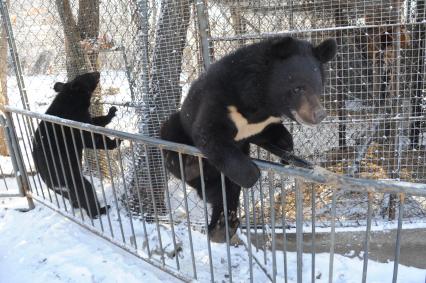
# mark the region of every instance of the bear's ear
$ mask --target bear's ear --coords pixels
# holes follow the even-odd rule
[[[60,92],[64,89],[64,85],[66,84],[59,82],[55,83],[55,84],[53,88],[56,92]]]
[[[331,38],[324,41],[317,46],[313,49],[315,57],[320,61],[320,62],[325,63],[333,59],[337,52],[337,43],[335,39]]]
[[[294,54],[293,49],[294,44],[294,39],[288,36],[284,37],[272,39],[271,44],[271,55],[279,58],[284,59],[288,57],[292,54]]]

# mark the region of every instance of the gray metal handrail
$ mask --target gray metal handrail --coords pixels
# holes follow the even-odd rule
[[[279,174],[300,178],[317,183],[329,185],[344,191],[372,192],[379,193],[402,193],[413,194],[421,196],[426,196],[426,184],[413,183],[404,181],[380,180],[375,180],[355,178],[331,172],[321,167],[317,166],[313,169],[288,166],[262,160],[254,159],[254,161],[259,168],[266,171],[272,171]],[[82,130],[86,130],[101,134],[108,135],[118,138],[129,139],[149,145],[158,147],[164,150],[169,150],[200,157],[204,157],[202,153],[196,148],[192,146],[167,141],[138,134],[134,134],[116,130],[60,118],[53,116],[29,111],[10,106],[4,106],[2,110],[54,123]]]

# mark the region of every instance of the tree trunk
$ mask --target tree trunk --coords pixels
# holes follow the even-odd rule
[[[6,31],[3,24],[0,27],[0,105],[4,105],[8,104],[7,89],[7,46]],[[0,128],[0,155],[6,156],[8,155],[8,151],[5,138],[5,134],[2,128]],[[9,1],[7,1],[7,5],[9,5]]]
[[[153,48],[151,69],[147,70],[148,62],[142,62],[146,69],[141,75],[140,84],[144,85],[141,99],[142,105],[139,115],[139,130],[142,134],[154,137],[159,137],[160,126],[172,113],[176,112],[180,104],[181,97],[180,74],[181,76],[183,51],[186,43],[186,36],[190,18],[191,1],[162,0],[161,5],[160,15],[157,23],[155,41]],[[140,146],[137,150],[137,158],[136,173],[140,175],[130,183],[133,194],[140,193],[143,197],[143,205],[146,206],[145,211],[151,214],[155,210],[160,214],[164,213],[166,209],[164,198],[164,192],[166,184],[165,173],[162,168],[162,158],[159,150],[149,146],[146,151]],[[137,5],[143,9],[139,11],[141,36],[139,38],[143,41],[139,44],[142,53],[141,58],[147,61],[148,40],[147,35],[148,29],[145,11],[146,5]],[[152,194],[155,200],[151,199]]]
[[[71,80],[77,76],[92,71],[98,71],[99,67],[98,58],[98,51],[89,48],[83,50],[81,42],[85,40],[92,41],[96,41],[99,33],[99,0],[79,0],[78,14],[76,23],[73,15],[69,0],[56,0],[57,7],[64,30],[66,58],[67,80]],[[94,150],[86,149],[85,152],[88,162],[87,166],[90,171],[97,172],[96,160]],[[103,176],[107,171],[107,164],[105,152],[101,149],[98,153],[99,163]],[[97,116],[102,115],[102,105],[95,103],[91,103],[90,111],[93,116]],[[100,85],[97,90],[93,95],[94,100],[97,101],[102,93]]]

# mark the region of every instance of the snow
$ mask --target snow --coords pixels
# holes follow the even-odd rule
[[[35,210],[25,213],[14,210],[14,208],[24,206],[22,199],[1,199],[0,207],[0,282],[9,283],[22,282],[30,277],[34,283],[41,282],[141,282],[142,277],[147,282],[176,282],[176,279],[161,272],[155,271],[154,267],[141,261],[118,248],[109,244],[63,217],[42,206],[37,206]]]
[[[27,207],[23,198],[0,198],[0,283],[24,282],[26,278],[32,278],[34,282],[179,282],[179,280],[138,259],[51,210],[37,203],[34,210],[24,213],[15,209]],[[338,283],[361,282],[363,260],[348,253],[344,255],[335,255],[333,281]],[[206,282],[210,280],[209,260],[205,234],[191,230],[199,282]],[[249,282],[249,257],[244,245],[230,248],[232,263],[232,274],[234,282]],[[211,243],[215,281],[221,282],[228,279],[227,249],[225,244]],[[192,265],[188,235],[187,225],[175,225],[175,231],[181,243],[182,252],[178,256],[182,273],[192,276]],[[367,282],[391,282],[394,262],[381,263],[369,260]],[[399,265],[399,282],[425,282],[426,270]],[[328,282],[330,254],[326,253],[316,254],[316,265],[315,274],[318,282]],[[296,282],[297,271],[296,266],[296,252],[287,252],[288,282]],[[147,226],[150,250],[157,250],[152,257],[159,259],[158,234],[154,226]],[[277,282],[284,282],[283,253],[277,250],[276,256],[277,264]],[[303,254],[303,279],[311,278],[311,254]],[[257,263],[253,260],[253,270],[254,282],[266,282],[268,279]],[[171,246],[170,226],[162,225],[160,230],[163,246]],[[272,275],[272,253],[267,251],[267,262],[264,268]],[[252,246],[253,255],[263,265],[263,252]],[[165,256],[166,265],[173,266],[177,258]],[[123,222],[125,236],[130,230],[128,216]],[[139,255],[146,255],[146,244],[140,244],[138,250]],[[136,231],[136,237],[140,242],[144,235],[141,229]],[[114,226],[117,221],[116,215],[110,215]],[[239,232],[240,238],[246,242],[246,237]]]

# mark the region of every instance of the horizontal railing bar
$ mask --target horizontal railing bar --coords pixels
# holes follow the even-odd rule
[[[22,195],[17,193],[13,194],[11,194],[5,193],[7,194],[0,193],[0,198],[7,198],[12,197],[10,198],[15,197],[26,197]]]
[[[400,23],[388,24],[382,25],[384,24],[370,25],[355,25],[332,27],[324,27],[312,29],[289,30],[289,31],[269,33],[265,32],[264,33],[254,34],[254,33],[235,36],[218,36],[209,38],[209,41],[229,41],[257,39],[264,39],[273,37],[290,35],[306,33],[313,33],[317,32],[320,33],[329,31],[330,32],[346,30],[358,30],[375,28],[390,27],[411,26],[422,25],[426,25],[426,23],[420,23],[416,22],[414,23]]]
[[[0,111],[2,108],[7,111],[46,121],[73,128],[78,129],[89,131],[95,133],[112,136],[116,138],[127,139],[135,141],[140,142],[153,146],[157,146],[161,149],[176,151],[186,154],[194,155],[203,157],[202,153],[194,147],[182,144],[179,144],[155,138],[153,138],[139,134],[135,134],[116,130],[93,125],[65,119],[50,115],[38,113],[21,109],[15,107],[9,106],[0,107]]]
[[[398,193],[403,192],[409,194],[426,196],[426,184],[412,183],[408,182],[387,180],[385,181],[355,178],[333,173],[321,167],[317,166],[313,169],[307,169],[298,167],[284,166],[283,165],[262,160],[253,159],[259,168],[263,170],[271,170],[276,173],[285,175],[291,177],[300,177],[306,180],[339,188],[338,190],[383,193]],[[49,115],[37,113],[9,106],[4,106],[4,110],[63,125],[96,133],[113,136],[117,138],[133,140],[133,141],[140,142],[166,150],[174,151],[195,156],[204,157],[202,153],[196,148],[192,146],[171,142],[138,134],[134,134],[92,125],[64,119]]]

